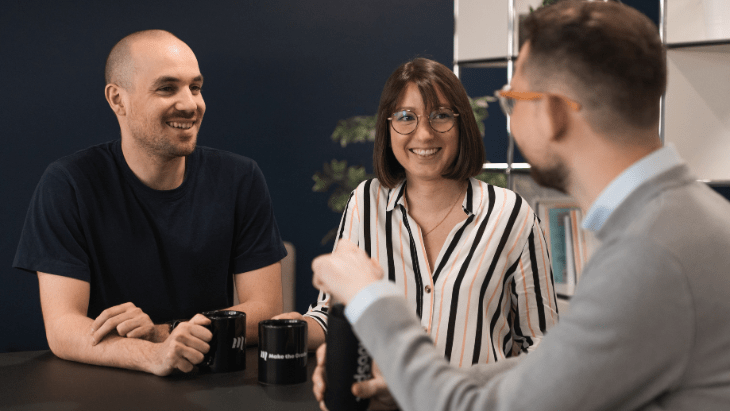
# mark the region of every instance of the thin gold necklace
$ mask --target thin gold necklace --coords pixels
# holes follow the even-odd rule
[[[431,233],[432,232],[442,224],[451,213],[461,197],[461,191],[459,191],[459,192],[453,204],[452,204],[447,212],[438,224],[437,224],[432,228],[423,234],[424,237]]]

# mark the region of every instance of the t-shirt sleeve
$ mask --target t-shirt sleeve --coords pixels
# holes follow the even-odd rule
[[[252,162],[250,169],[246,171],[247,175],[242,178],[237,199],[235,222],[236,226],[232,266],[234,274],[242,273],[262,268],[275,263],[287,256],[274,215],[271,198],[263,174],[255,162]]]
[[[70,277],[90,282],[88,250],[80,215],[74,181],[61,165],[54,163],[46,169],[31,199],[15,257],[13,267],[32,272],[43,272]]]

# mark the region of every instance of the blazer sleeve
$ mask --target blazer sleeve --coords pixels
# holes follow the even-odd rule
[[[695,336],[695,320],[691,294],[679,262],[669,253],[643,239],[605,246],[596,253],[584,272],[580,287],[571,302],[571,310],[544,338],[539,349],[519,360],[517,365],[489,372],[490,363],[475,371],[451,367],[437,351],[429,337],[422,332],[417,318],[401,297],[391,296],[379,299],[366,308],[354,324],[354,330],[379,366],[392,394],[403,410],[512,410],[535,409],[548,411],[631,410],[646,406],[679,385],[686,372]]]

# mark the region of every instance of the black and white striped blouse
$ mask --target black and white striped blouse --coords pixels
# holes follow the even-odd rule
[[[511,191],[470,179],[462,208],[468,217],[452,229],[437,258],[435,268],[431,268],[427,260],[420,226],[410,217],[404,199],[405,181],[393,189],[382,187],[376,178],[361,183],[351,195],[339,226],[337,239],[347,238],[379,261],[388,280],[396,284],[419,317],[423,327],[450,362],[458,366],[492,362],[530,350],[537,345],[547,329],[556,323],[558,319],[553,280],[545,240],[533,210],[522,198]],[[306,315],[314,318],[326,329],[328,297],[321,292],[317,303],[311,307]]]

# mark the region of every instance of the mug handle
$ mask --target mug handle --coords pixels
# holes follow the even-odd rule
[[[215,353],[217,345],[217,337],[215,332],[214,327],[215,322],[211,321],[211,323],[206,327],[211,331],[212,335],[212,339],[208,343],[210,347],[208,353],[204,355],[204,358],[200,365],[207,367],[211,367],[213,365]]]

